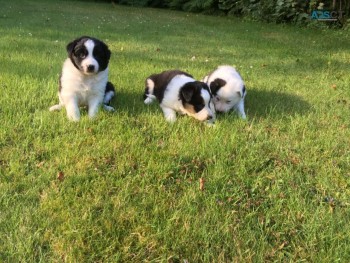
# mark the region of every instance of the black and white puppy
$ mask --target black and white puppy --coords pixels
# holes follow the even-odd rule
[[[159,102],[164,114],[165,118],[168,122],[175,122],[176,118],[176,112],[189,115],[200,121],[208,121],[209,123],[213,123],[215,119],[215,110],[212,101],[212,96],[208,87],[205,83],[195,80],[190,74],[177,70],[168,70],[170,71],[165,71],[159,74],[154,74],[148,77],[145,84],[144,103],[149,104],[157,99]]]
[[[244,120],[246,116],[244,109],[244,99],[246,95],[246,89],[243,81],[239,73],[231,66],[224,65],[219,67],[208,75],[202,80],[209,86],[214,98],[213,101],[217,112],[227,112],[234,108]]]
[[[114,111],[113,107],[107,105],[115,94],[115,90],[113,84],[108,81],[108,66],[111,54],[107,45],[103,42],[95,38],[84,36],[74,40],[67,45],[68,58],[64,61],[62,72],[59,79],[59,104],[51,107],[49,111],[60,110],[63,106],[66,108],[68,119],[75,121],[79,121],[80,117],[80,113],[79,106],[88,106],[88,114],[90,118],[95,117],[101,104],[108,111]]]

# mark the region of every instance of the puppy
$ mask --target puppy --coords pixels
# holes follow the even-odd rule
[[[224,65],[225,66],[220,66],[215,70],[205,77],[203,81],[209,86],[214,98],[213,101],[217,112],[227,112],[234,108],[244,120],[246,116],[244,109],[244,99],[246,95],[246,89],[243,81],[240,75],[234,68],[230,66]]]
[[[98,111],[100,105],[102,104],[107,111],[114,111],[113,107],[107,105],[115,94],[115,90],[113,84],[108,81],[108,66],[111,53],[107,45],[101,41],[91,37],[84,36],[74,40],[67,45],[68,58],[64,61],[62,72],[59,79],[59,89],[58,94],[59,100],[59,104],[51,107],[49,111],[59,110],[64,106],[66,109],[68,118],[73,121],[79,121],[80,115],[79,106],[88,106],[88,114],[90,118],[94,118]]]
[[[215,110],[212,101],[212,96],[208,87],[205,83],[195,80],[190,74],[177,70],[171,70],[169,71],[165,71],[159,74],[153,74],[146,79],[145,83],[144,104],[151,104],[156,98],[159,102],[164,114],[165,119],[169,122],[175,122],[176,118],[176,112],[182,114],[186,114],[200,121],[208,121],[209,123],[213,123],[215,119]]]

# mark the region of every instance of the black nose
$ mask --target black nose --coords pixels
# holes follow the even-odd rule
[[[207,120],[209,120],[213,119],[213,116],[209,115],[207,116]]]
[[[87,70],[89,72],[93,72],[95,68],[95,66],[93,65],[88,65]]]

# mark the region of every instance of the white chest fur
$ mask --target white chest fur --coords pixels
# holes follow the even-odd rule
[[[89,101],[93,98],[98,100],[98,103],[102,103],[108,78],[108,68],[103,71],[93,75],[85,75],[76,68],[68,58],[64,64],[62,72],[61,81],[61,87],[60,96],[62,104],[67,104],[69,100],[74,100],[80,106],[89,106]]]

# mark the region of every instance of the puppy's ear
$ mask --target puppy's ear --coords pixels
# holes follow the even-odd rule
[[[210,89],[213,95],[216,95],[217,91],[222,87],[225,85],[226,85],[226,81],[222,79],[218,78],[216,79],[212,82],[210,84]]]
[[[182,97],[186,102],[190,102],[192,98],[196,88],[193,84],[192,86],[191,83],[187,83],[181,90],[180,92]]]
[[[244,98],[246,94],[246,88],[244,84],[242,88],[239,92],[238,90],[237,93],[241,98]]]
[[[78,41],[78,39],[75,40],[69,43],[66,47],[66,48],[68,55],[69,55],[73,53],[74,48],[76,45]]]
[[[78,42],[79,42],[83,39],[86,38],[90,38],[87,36],[82,36],[78,38],[69,43],[66,47],[66,49],[68,53],[68,55],[71,55],[73,53],[74,49]]]
[[[106,44],[106,56],[109,62],[111,56],[111,52]]]

